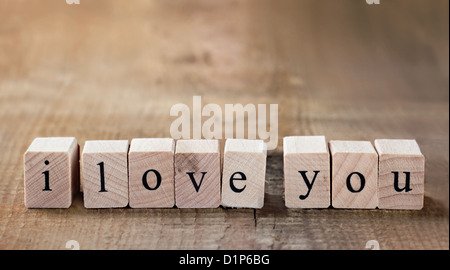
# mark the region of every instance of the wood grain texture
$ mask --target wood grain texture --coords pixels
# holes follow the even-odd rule
[[[55,137],[51,138],[35,138],[24,155],[24,204],[29,208],[67,208],[71,206],[74,197],[79,190],[79,147],[76,138],[70,137],[63,138],[61,137]]]
[[[328,208],[331,204],[331,188],[330,173],[331,171],[330,156],[328,148],[328,144],[324,136],[288,136],[283,139],[284,188],[285,204],[287,208]]]
[[[221,200],[221,165],[220,163],[221,157],[218,140],[178,140],[176,144],[175,159],[175,203],[178,208],[215,208],[219,207]]]
[[[127,206],[129,201],[128,193],[129,189],[128,182],[128,140],[97,140],[95,141],[86,141],[83,150],[81,160],[81,174],[83,185],[83,192],[84,206],[87,208],[115,208]]]
[[[249,208],[254,208],[259,209],[263,207],[264,203],[265,179],[267,153],[265,144],[263,140],[231,139],[227,139],[225,145],[224,150],[222,180],[222,200],[221,204],[226,207]]]
[[[151,138],[147,139],[132,139],[128,157],[129,175],[129,205],[133,208],[171,208],[175,205],[174,172],[174,161],[175,141],[171,138]],[[147,186],[144,186],[143,182],[144,180]]]
[[[78,240],[82,249],[365,249],[366,241],[378,240],[381,249],[449,249],[449,117],[449,2],[445,0],[409,0],[381,1],[381,5],[368,5],[363,1],[266,0],[222,1],[189,0],[177,1],[81,1],[81,5],[68,5],[63,1],[48,0],[34,1],[1,0],[0,9],[0,249],[65,249],[65,243],[71,239]],[[88,140],[108,139],[159,138],[170,137],[170,123],[176,118],[169,115],[172,104],[183,103],[191,107],[193,95],[201,95],[203,104],[216,103],[224,110],[226,104],[279,104],[279,140],[277,150],[267,152],[265,199],[263,209],[84,209],[81,193],[69,209],[27,209],[23,202],[23,154],[35,137],[71,136],[77,138],[81,146]],[[417,211],[391,210],[289,209],[284,206],[282,137],[287,136],[304,136],[325,135],[328,140],[416,139],[426,160],[424,209]]]
[[[331,178],[332,188],[332,206],[336,208],[360,208],[375,209],[378,205],[378,155],[370,141],[330,141],[329,143],[332,165],[331,170],[332,174]]]
[[[379,187],[378,191],[379,203],[378,207],[381,209],[414,209],[418,210],[423,209],[425,170],[425,159],[420,150],[419,146],[415,140],[383,139],[377,139],[374,144],[379,156],[379,170],[378,183]]]

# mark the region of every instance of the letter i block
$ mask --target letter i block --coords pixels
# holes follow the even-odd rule
[[[82,179],[84,198],[84,204],[86,208],[111,208],[126,207],[128,204],[128,140],[101,140],[99,141],[86,141],[82,155]]]
[[[330,156],[325,136],[293,136],[291,137],[284,137],[283,141],[284,163],[284,171],[285,205],[289,208],[326,208],[330,206],[330,188],[331,184],[330,179]]]
[[[132,139],[129,154],[129,205],[133,208],[170,208],[175,205],[174,182],[174,159],[175,141],[170,138],[156,138],[152,139]]]
[[[332,160],[332,206],[336,208],[357,208],[376,209],[378,202],[378,198],[377,194],[378,186],[378,155],[371,143],[367,141],[330,141],[329,143]]]
[[[48,138],[35,138],[27,150],[24,155],[24,202],[26,207],[31,208],[68,208],[72,204],[73,198],[78,190],[79,184],[78,178],[79,172],[79,147],[76,139],[72,137],[50,137]]]
[[[266,145],[263,140],[227,139],[225,146],[224,155],[222,186],[222,205],[228,207],[257,208],[262,208],[264,204],[265,173],[266,169]]]
[[[180,208],[217,208],[220,204],[221,197],[220,192],[220,153],[218,140],[178,140],[176,144],[175,159],[175,198],[176,206]]]
[[[375,140],[375,146],[379,156],[379,186],[378,193],[379,203],[378,205],[380,209],[414,209],[418,210],[423,208],[424,192],[424,182],[425,160],[416,141],[414,140],[404,140],[383,139],[379,140]]]

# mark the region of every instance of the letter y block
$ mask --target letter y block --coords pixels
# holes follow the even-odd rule
[[[326,140],[324,136],[293,136],[291,137],[284,137],[283,141],[284,163],[284,173],[285,203],[286,207],[291,208],[326,208],[330,206],[330,157]]]

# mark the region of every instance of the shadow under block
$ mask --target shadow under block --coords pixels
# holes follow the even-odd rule
[[[129,205],[133,208],[171,208],[175,205],[174,182],[174,159],[175,141],[171,138],[132,139],[128,156],[129,160]]]
[[[82,173],[84,204],[86,208],[107,208],[126,207],[128,204],[128,140],[100,140],[98,141],[86,141],[82,155]]]
[[[285,205],[289,208],[326,208],[330,206],[330,156],[325,136],[293,136],[291,137],[284,137],[283,141],[284,163],[284,175]]]
[[[175,200],[177,208],[217,208],[220,204],[221,199],[220,190],[220,153],[218,140],[178,140],[176,144],[175,159]]]
[[[225,144],[224,155],[222,181],[222,205],[226,207],[257,208],[262,208],[264,204],[265,173],[266,169],[266,146],[263,140],[227,139]]]
[[[78,192],[79,158],[79,147],[76,138],[70,137],[49,137],[47,138],[35,138],[27,150],[24,155],[24,202],[26,207],[31,208],[67,208],[71,206],[74,195]]]
[[[374,143],[379,156],[379,170],[378,207],[381,209],[414,209],[418,210],[423,208],[424,192],[424,182],[425,160],[416,141],[410,140],[377,139]]]
[[[375,209],[378,204],[378,197],[377,193],[378,187],[378,155],[371,143],[367,141],[329,141],[332,164],[332,206],[336,208],[358,208]]]

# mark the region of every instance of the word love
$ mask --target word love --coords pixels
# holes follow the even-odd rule
[[[25,205],[30,208],[69,208],[80,186],[84,196],[85,208],[112,208],[129,206],[133,208],[170,208],[175,205],[179,208],[215,208],[221,205],[225,207],[263,208],[266,164],[266,145],[263,140],[227,139],[225,144],[222,167],[218,140],[179,140],[175,143],[174,139],[133,139],[130,146],[127,140],[86,141],[79,162],[79,148],[76,138],[36,138],[24,154],[24,175]],[[415,140],[375,140],[375,148],[369,141],[331,141],[327,144],[324,136],[297,136],[284,138],[284,172],[285,202],[287,208],[326,208],[331,205],[335,208],[421,209],[423,205],[425,160]],[[81,164],[81,178],[79,168]]]

